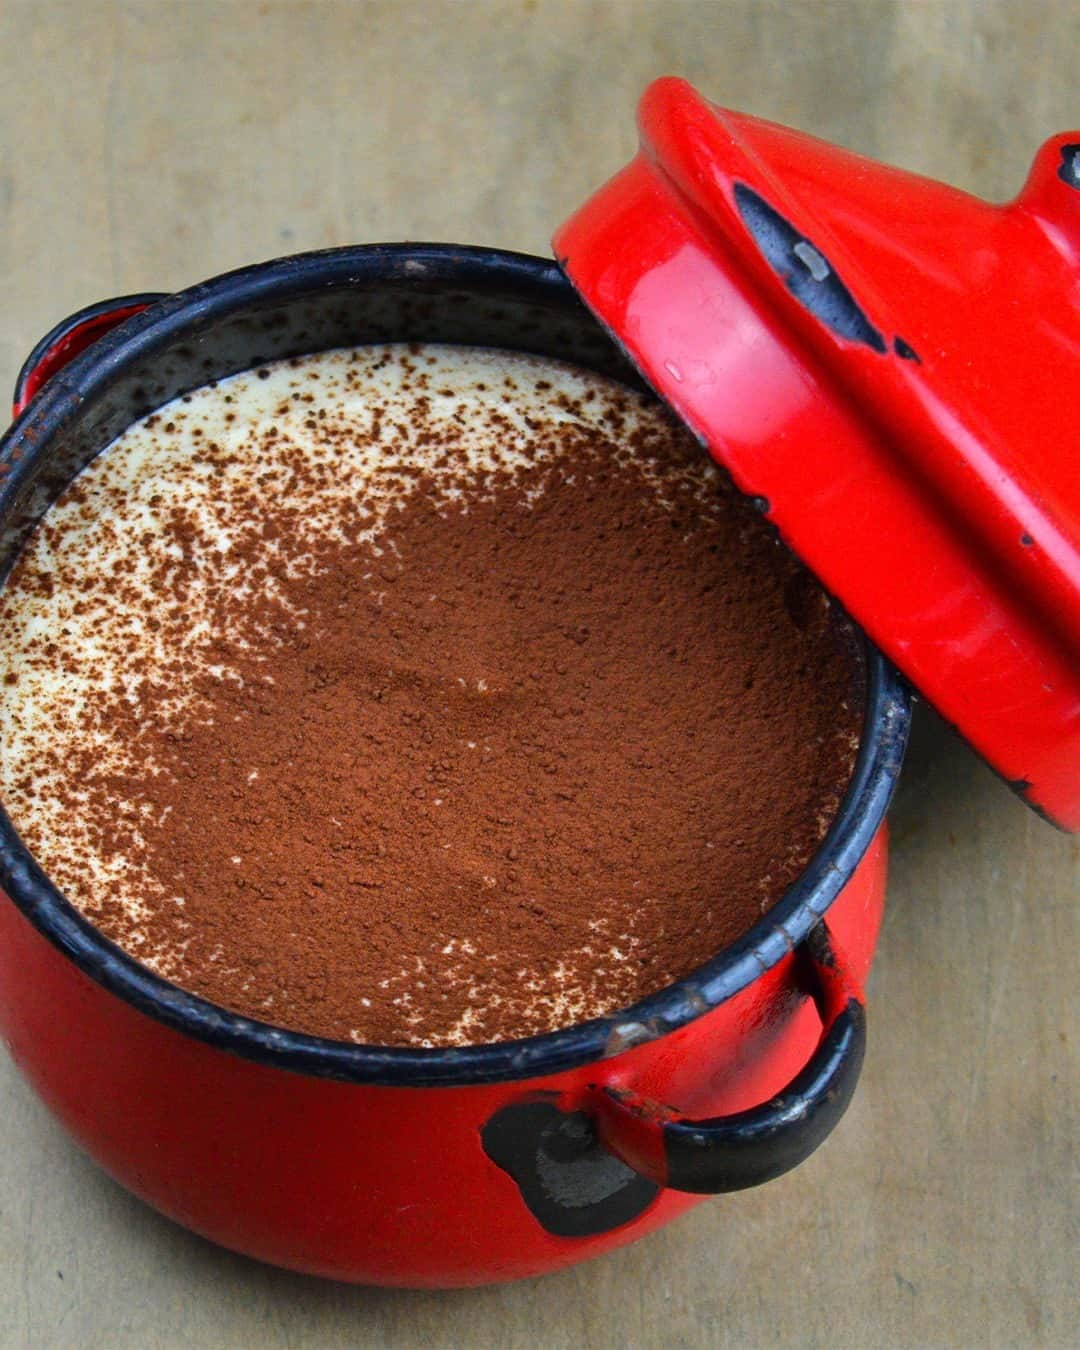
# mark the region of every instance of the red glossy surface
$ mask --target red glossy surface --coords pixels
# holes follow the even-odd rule
[[[48,380],[76,356],[121,322],[146,308],[146,304],[134,304],[108,310],[91,316],[66,330],[38,359],[25,376],[12,407],[12,417],[18,417],[34,396]]]
[[[79,1143],[115,1178],[169,1216],[224,1245],[277,1264],[338,1279],[389,1285],[442,1286],[474,1284],[547,1272],[627,1243],[686,1211],[698,1198],[665,1190],[638,1219],[600,1237],[556,1238],[543,1230],[525,1207],[515,1183],[482,1152],[479,1131],[494,1111],[539,1089],[558,1092],[562,1107],[589,1107],[599,1086],[627,1088],[700,1117],[739,1110],[771,1097],[807,1062],[821,1031],[814,1003],[797,989],[789,957],[719,1008],[657,1041],[596,1064],[540,1080],[450,1088],[372,1087],[337,1083],[248,1062],[165,1028],[96,984],[49,944],[5,898],[0,896],[0,1030],[18,1066]],[[829,912],[830,930],[860,984],[868,972],[882,912],[886,855],[884,826]]]
[[[1080,452],[1071,394],[1080,366],[1080,190],[1069,179],[1067,146],[1080,142],[1080,133],[1054,138],[1040,151],[1027,186],[1015,202],[997,207],[928,179],[876,164],[806,135],[713,107],[679,79],[653,84],[640,105],[640,154],[557,232],[556,254],[582,296],[746,492],[762,497],[782,534],[921,691],[1030,801],[1068,829],[1080,829]],[[735,183],[747,184],[782,215],[848,289],[889,346],[886,351],[840,336],[798,301],[755,243],[735,201]],[[896,354],[896,338],[915,350],[917,361]]]

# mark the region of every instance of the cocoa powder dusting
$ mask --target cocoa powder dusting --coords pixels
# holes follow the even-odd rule
[[[453,1045],[534,1034],[627,1005],[696,968],[751,925],[797,876],[826,830],[850,773],[861,720],[862,684],[851,635],[820,591],[666,413],[615,384],[528,359],[470,353],[382,347],[269,367],[255,417],[251,377],[238,377],[148,421],[154,446],[184,445],[188,490],[155,492],[153,476],[104,468],[122,441],[85,472],[38,532],[3,593],[0,628],[5,657],[4,801],[40,860],[104,933],[185,988],[255,1018],[330,1037],[385,1044]],[[125,656],[106,679],[91,647],[114,649],[125,632]],[[118,561],[95,572],[87,566],[87,539]],[[53,732],[47,745],[33,723],[44,700]],[[58,631],[27,625],[30,613],[49,614]]]

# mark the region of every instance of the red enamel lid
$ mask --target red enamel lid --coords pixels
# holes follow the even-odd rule
[[[993,205],[937,182],[878,164],[801,133],[711,105],[682,80],[662,79],[648,88],[639,108],[640,152],[557,232],[555,254],[578,291],[639,367],[854,617],[932,703],[1031,804],[1066,829],[1080,830],[1080,437],[1076,403],[1080,361],[1080,132],[1053,138],[1039,151],[1024,192],[1010,205]]]

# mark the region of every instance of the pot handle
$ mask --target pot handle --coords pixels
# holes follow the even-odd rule
[[[16,381],[13,402],[13,416],[19,416],[43,385],[80,353],[120,323],[165,297],[165,293],[141,293],[98,302],[75,312],[53,327],[35,346],[23,364]]]
[[[823,1024],[822,1036],[807,1066],[781,1091],[765,1104],[723,1117],[689,1120],[673,1109],[621,1089],[602,1087],[590,1106],[601,1143],[637,1173],[659,1185],[700,1195],[738,1191],[772,1179],[801,1163],[828,1137],[851,1101],[864,1058],[866,1035],[865,1009],[859,987],[839,960],[823,921],[813,929],[796,954],[807,960],[815,998]]]

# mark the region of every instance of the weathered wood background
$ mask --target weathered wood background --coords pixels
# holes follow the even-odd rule
[[[179,287],[241,263],[313,246],[406,238],[483,242],[545,253],[551,227],[632,151],[634,97],[653,75],[684,73],[718,101],[799,125],[858,149],[1000,199],[1014,193],[1041,138],[1079,123],[1080,10],[1073,0],[773,0],[313,3],[10,1],[0,7],[0,386],[8,388],[25,351],[62,314],[108,294]],[[564,1346],[1013,1346],[1077,1344],[1075,1195],[1071,1148],[1077,1125],[1076,986],[1078,847],[1031,815],[933,719],[924,714],[895,810],[891,903],[872,991],[870,1060],[854,1106],[829,1146],[796,1173],[764,1189],[710,1203],[659,1236],[595,1264],[529,1285],[450,1295],[355,1290],[282,1274],[220,1251],[174,1227],[116,1188],[71,1146],[0,1053],[0,1345],[37,1347]]]

